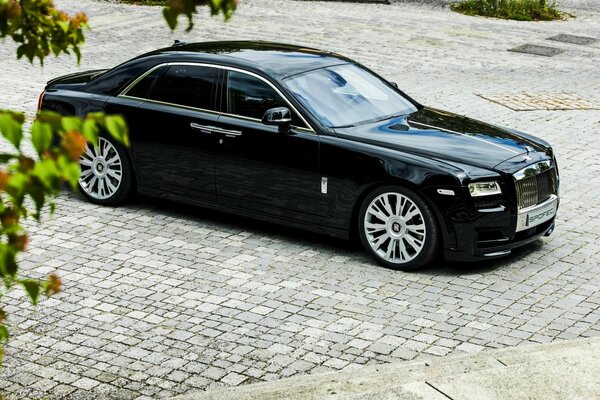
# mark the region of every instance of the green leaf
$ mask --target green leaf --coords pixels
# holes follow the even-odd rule
[[[7,244],[3,244],[0,248],[0,273],[4,278],[5,284],[9,284],[6,278],[15,278],[18,270],[18,265],[16,261],[16,253],[14,249]]]
[[[46,110],[43,110],[37,115],[36,120],[38,120],[41,122],[48,123],[52,124],[55,129],[59,129],[62,117],[60,114],[55,112]]]
[[[5,113],[0,115],[0,133],[10,142],[14,145],[16,149],[20,149],[20,144],[23,136],[22,131],[22,124],[13,118],[13,116],[7,113]]]
[[[82,127],[82,134],[86,139],[90,143],[98,143],[98,135],[99,131],[97,123],[94,119],[88,119],[83,122]]]
[[[0,163],[5,164],[14,159],[19,157],[19,155],[18,154],[4,153],[0,153]]]
[[[117,140],[126,146],[129,146],[129,141],[127,124],[122,116],[114,115],[110,115],[105,117],[105,125],[109,133]]]
[[[175,30],[175,29],[177,25],[177,18],[178,14],[174,11],[168,8],[164,8],[166,9],[163,9],[163,15],[168,25],[171,30]]]
[[[40,282],[28,279],[26,280],[21,280],[20,282],[29,296],[31,300],[32,304],[37,305],[39,297],[40,291]]]
[[[7,192],[14,197],[18,198],[22,196],[29,180],[26,174],[20,173],[14,173],[10,178],[7,185]]]
[[[35,205],[36,212],[32,215],[35,219],[39,221],[41,211],[45,203],[46,197],[46,192],[45,188],[41,185],[37,184],[33,184],[28,186],[28,193],[33,201]]]
[[[62,127],[65,132],[73,131],[80,132],[81,130],[81,126],[82,124],[80,119],[76,117],[63,117],[61,121],[61,123]]]
[[[6,326],[4,325],[0,325],[0,343],[3,342],[7,341],[9,338],[9,332]]]
[[[64,156],[60,156],[58,160],[58,166],[61,172],[62,177],[69,183],[74,190],[76,190],[78,186],[78,182],[81,172],[80,167],[78,162]]]
[[[57,21],[57,25],[62,29],[64,33],[67,33],[69,31],[69,27],[70,25],[68,21]]]
[[[19,45],[21,46],[17,47],[16,53],[17,59],[21,59],[25,54],[27,50],[27,47],[24,45]]]
[[[81,53],[79,49],[79,47],[75,47],[74,45],[73,49],[73,53],[74,52],[76,56],[77,64],[80,65],[81,59]],[[82,43],[83,42],[83,38],[81,38]]]
[[[62,48],[58,45],[54,43],[50,43],[50,47],[53,54],[57,57],[59,56],[61,51],[62,51]]]
[[[52,190],[56,188],[59,184],[60,179],[60,175],[59,170],[55,161],[50,159],[47,159],[37,163],[32,173],[36,177],[37,177],[47,190]]]
[[[31,140],[34,147],[40,156],[51,145],[52,139],[52,129],[50,125],[36,120],[33,124],[31,131]]]

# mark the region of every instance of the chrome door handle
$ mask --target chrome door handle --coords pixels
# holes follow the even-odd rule
[[[221,128],[214,128],[213,132],[218,133],[224,134],[227,137],[234,138],[232,137],[237,137],[241,136],[243,132],[238,130],[229,130]]]
[[[191,122],[193,123],[190,123],[190,127],[195,130],[197,130],[203,133],[207,134],[211,134],[218,128],[211,126],[206,126],[195,123]]]

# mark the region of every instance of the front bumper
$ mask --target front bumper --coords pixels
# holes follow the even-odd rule
[[[554,218],[528,230],[517,232],[512,240],[478,241],[477,238],[478,234],[474,231],[469,234],[464,233],[457,249],[444,249],[444,258],[448,261],[472,261],[495,258],[509,255],[513,249],[529,244],[544,236],[548,236],[553,232],[555,225],[555,216]]]

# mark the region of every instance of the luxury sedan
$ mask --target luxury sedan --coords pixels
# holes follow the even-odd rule
[[[107,135],[88,148],[80,160],[81,174],[79,182],[81,192],[90,202],[112,206],[123,202],[134,192],[185,202],[345,238],[359,237],[367,251],[383,266],[406,270],[423,266],[440,254],[448,260],[477,260],[507,255],[514,249],[553,232],[558,203],[559,174],[551,146],[539,138],[421,105],[392,83],[354,61],[334,53],[288,45],[260,42],[216,42],[189,44],[176,42],[173,46],[139,56],[112,69],[76,73],[49,81],[40,99],[41,108],[79,117],[96,111],[124,115],[129,126],[131,146],[124,148]]]

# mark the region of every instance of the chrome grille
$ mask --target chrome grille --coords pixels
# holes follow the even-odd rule
[[[522,209],[537,205],[547,200],[553,194],[557,194],[557,183],[556,168],[551,168],[532,176],[528,176],[515,181],[516,188],[518,208]]]

